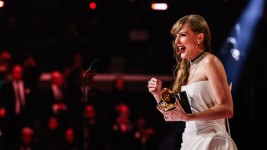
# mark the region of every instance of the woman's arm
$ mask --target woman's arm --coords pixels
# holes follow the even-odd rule
[[[225,118],[232,118],[233,116],[234,109],[233,108],[233,104],[231,92],[228,84],[226,75],[223,64],[221,62],[216,56],[212,55],[208,55],[205,60],[204,58],[203,60],[203,64],[202,69],[205,76],[209,82],[212,91],[215,97],[217,103],[215,106],[208,109],[207,110],[189,115],[188,120],[211,120]]]

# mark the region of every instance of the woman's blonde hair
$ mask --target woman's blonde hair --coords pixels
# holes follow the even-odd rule
[[[204,41],[203,39],[204,45],[204,51],[209,52],[211,52],[211,45],[210,47],[211,40],[211,36],[209,27],[206,21],[203,17],[199,15],[194,14],[192,15],[187,15],[179,19],[172,27],[170,33],[174,36],[179,32],[184,24],[188,24],[191,30],[196,33],[203,33],[204,35]],[[172,89],[174,93],[179,93],[181,90],[181,86],[186,84],[186,83],[188,79],[189,61],[185,59],[181,59],[181,55],[177,52],[179,49],[175,43],[175,40],[173,40],[172,44],[174,51],[174,57],[176,61],[176,63],[173,69],[173,74],[175,78]]]

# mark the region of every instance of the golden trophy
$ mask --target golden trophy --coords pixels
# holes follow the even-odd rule
[[[163,88],[161,91],[161,101],[157,104],[157,108],[158,108],[163,111],[169,111],[175,108],[177,105],[176,99],[173,93],[170,89],[166,88]]]
[[[177,96],[175,96],[173,92],[169,89],[167,88],[163,88],[161,91],[161,101],[157,104],[157,108],[163,111],[169,111],[175,108],[176,107],[178,102],[179,102],[181,106],[185,112],[186,113],[192,113],[192,112],[188,99],[186,92],[187,91],[183,91],[177,94]],[[178,101],[176,101],[177,98]]]

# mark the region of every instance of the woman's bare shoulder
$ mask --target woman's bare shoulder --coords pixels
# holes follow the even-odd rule
[[[202,70],[204,71],[205,76],[209,79],[210,77],[214,77],[217,76],[218,78],[222,78],[218,76],[225,76],[225,73],[223,64],[219,59],[218,57],[213,54],[210,54],[210,53],[204,58],[202,68],[203,66]]]
[[[208,54],[207,52],[206,57],[203,58],[203,62],[204,64],[209,66],[210,65],[222,65],[222,63],[216,55],[209,53]]]

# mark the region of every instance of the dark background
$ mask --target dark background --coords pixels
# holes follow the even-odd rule
[[[214,52],[218,51],[241,13],[243,8],[247,2],[246,0],[206,0],[202,1],[192,0],[165,1],[169,3],[169,9],[166,11],[155,11],[151,10],[150,5],[153,1],[149,1],[135,0],[131,1],[124,0],[96,1],[97,7],[94,11],[87,8],[90,1],[86,0],[73,1],[67,0],[46,1],[42,0],[35,1],[28,0],[24,1],[6,1],[5,7],[0,10],[1,32],[1,49],[7,49],[20,52],[29,51],[37,57],[45,71],[48,71],[65,66],[74,51],[81,51],[84,55],[85,65],[87,65],[96,57],[111,61],[112,58],[123,57],[127,66],[124,72],[128,73],[158,73],[169,74],[171,70],[165,69],[160,69],[173,65],[171,43],[172,38],[169,33],[172,24],[179,18],[187,14],[197,13],[204,16],[209,23],[212,33],[212,44]],[[144,40],[133,40],[129,37],[130,31],[141,31],[147,32],[147,38]],[[73,21],[77,32],[77,36],[71,35],[68,25]],[[139,68],[139,72],[135,72],[135,68]]]
[[[113,67],[113,73],[152,75],[172,75],[171,69],[174,62],[172,56],[171,42],[172,38],[169,32],[172,25],[176,20],[185,15],[196,13],[202,15],[208,22],[211,28],[212,40],[212,49],[215,54],[219,51],[248,1],[242,0],[166,0],[169,4],[169,9],[166,11],[154,11],[149,8],[152,1],[138,0],[118,0],[96,1],[98,7],[94,10],[88,9],[89,0],[31,0],[17,1],[13,0],[5,2],[5,7],[0,9],[0,51],[9,50],[16,57],[16,61],[20,62],[26,53],[30,53],[34,55],[42,72],[49,72],[56,69],[62,69],[70,64],[72,56],[77,50],[83,54],[83,62],[84,68],[88,67],[91,61],[95,58],[100,58],[106,61]],[[260,147],[258,148],[266,149],[266,141],[267,123],[266,118],[267,114],[265,110],[266,102],[265,92],[267,83],[266,80],[267,69],[266,56],[266,19],[267,15],[265,10],[252,39],[252,44],[243,70],[239,77],[240,81],[236,93],[233,93],[235,108],[235,113],[234,118],[230,119],[232,137],[236,142],[239,149]],[[136,109],[140,107],[150,107],[154,110],[154,103],[144,104],[142,106],[142,101],[154,101],[146,90],[146,80],[139,85],[142,92]],[[147,34],[147,38],[142,40],[132,40],[129,35],[133,31],[143,31]],[[71,21],[75,24],[76,36],[67,28]],[[163,118],[152,117],[156,123],[162,122]],[[156,111],[151,110],[151,115],[155,115],[161,117]],[[167,128],[163,122],[161,128]],[[122,66],[115,65],[119,61]],[[126,84],[134,84],[130,82]],[[128,91],[133,93],[136,91]]]

